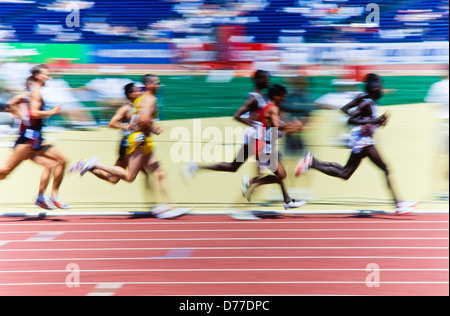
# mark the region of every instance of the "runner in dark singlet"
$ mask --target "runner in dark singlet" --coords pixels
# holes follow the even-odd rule
[[[190,180],[199,170],[206,170],[224,172],[231,172],[235,174],[248,158],[254,154],[249,147],[249,145],[254,139],[257,128],[261,125],[259,121],[259,111],[266,106],[267,100],[264,93],[270,84],[270,76],[269,72],[262,70],[257,70],[253,76],[254,90],[248,94],[248,97],[242,106],[234,113],[234,119],[248,126],[244,131],[244,140],[243,145],[233,162],[223,162],[215,165],[199,166],[194,161],[182,167],[182,171],[186,180]]]
[[[22,123],[19,136],[16,142],[12,156],[7,161],[6,165],[0,168],[0,180],[4,179],[25,160],[29,159],[34,155],[43,157],[54,160],[53,174],[54,178],[50,198],[50,202],[55,206],[62,209],[70,208],[62,202],[59,196],[59,190],[63,179],[65,166],[67,161],[63,154],[56,148],[44,142],[42,131],[44,124],[43,120],[48,117],[61,113],[61,106],[57,106],[49,110],[44,110],[44,102],[41,95],[40,90],[50,78],[50,73],[46,65],[40,65],[32,68],[32,75],[35,81],[30,88],[29,107],[23,111]],[[36,202],[38,206],[48,209],[52,209],[43,195],[44,194],[40,194]]]

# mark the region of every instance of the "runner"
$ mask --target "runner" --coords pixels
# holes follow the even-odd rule
[[[128,169],[125,169],[119,166],[110,166],[100,163],[96,157],[91,158],[90,160],[83,163],[78,169],[82,175],[93,169],[102,170],[120,179],[130,183],[134,182],[139,172],[144,170],[148,173],[156,173],[159,182],[163,182],[165,178],[165,173],[155,158],[153,150],[154,145],[150,134],[160,135],[163,131],[162,128],[154,126],[154,121],[158,113],[157,96],[160,86],[160,79],[154,75],[144,75],[143,82],[145,86],[145,91],[141,96],[137,97],[133,103],[137,117],[136,124],[136,128],[132,128],[133,132],[127,139],[126,154],[129,160]],[[154,215],[159,218],[171,218],[183,215],[189,209],[174,208],[171,204],[165,185],[158,188],[162,197],[167,203],[163,203],[152,210]]]
[[[107,127],[121,130],[122,138],[119,147],[119,156],[115,165],[124,169],[128,168],[129,158],[126,154],[127,139],[132,133],[133,125],[132,120],[135,110],[132,103],[142,94],[138,87],[135,86],[134,83],[130,83],[124,86],[124,92],[126,97],[129,101],[118,109],[108,125]],[[120,180],[120,178],[102,170],[95,168],[88,171],[99,178],[116,185]],[[81,160],[74,165],[69,169],[70,173],[80,170],[85,163],[85,160]],[[141,170],[145,173],[144,169]]]
[[[283,133],[288,134],[300,133],[304,125],[298,120],[287,122],[282,122],[280,115],[280,107],[283,103],[287,95],[286,87],[276,84],[269,88],[268,92],[270,100],[267,105],[259,112],[261,127],[258,131],[255,144],[256,148],[256,157],[259,165],[258,172],[259,175],[250,180],[244,175],[242,188],[244,196],[250,201],[251,196],[256,188],[262,185],[273,184],[275,183],[280,185],[284,200],[284,206],[286,210],[298,208],[306,204],[306,201],[296,201],[291,199],[284,185],[283,181],[287,176],[286,170],[281,162],[279,153],[277,147],[277,140]],[[260,171],[264,168],[268,168],[274,174],[266,175],[262,175]]]
[[[413,212],[419,202],[400,201],[394,191],[389,174],[388,168],[375,146],[373,135],[377,128],[386,124],[388,120],[388,114],[377,115],[377,101],[383,96],[383,83],[380,81],[373,81],[366,84],[366,92],[368,97],[358,104],[358,108],[350,115],[349,124],[357,125],[352,130],[349,145],[352,151],[347,163],[345,166],[332,162],[324,162],[317,160],[309,151],[299,162],[295,171],[296,177],[312,168],[330,176],[337,177],[346,180],[350,178],[359,166],[362,160],[367,157],[379,168],[384,172],[389,190],[395,203],[396,209],[396,214],[402,215]]]
[[[235,113],[233,117],[238,121],[248,126],[244,132],[244,143],[234,161],[230,163],[224,162],[215,165],[205,166],[199,166],[194,161],[182,167],[183,174],[186,180],[190,180],[199,170],[207,170],[236,173],[249,157],[251,153],[249,151],[249,144],[252,138],[254,139],[256,129],[261,125],[259,121],[259,111],[266,106],[267,102],[264,92],[270,85],[270,73],[263,70],[257,70],[253,76],[254,90],[248,94],[248,98],[240,108]]]
[[[41,176],[41,180],[38,198],[35,204],[45,209],[53,209],[44,196],[45,189],[48,187],[51,172],[53,171],[53,184],[50,197],[50,203],[59,208],[68,210],[69,206],[63,203],[59,196],[59,190],[63,180],[66,159],[62,153],[54,147],[44,142],[42,135],[42,129],[44,125],[44,119],[51,116],[61,113],[61,106],[57,106],[50,110],[44,110],[44,102],[41,95],[40,90],[50,78],[50,73],[46,65],[38,65],[32,69],[32,78],[28,78],[29,90],[30,90],[29,99],[24,95],[20,98],[15,98],[9,109],[22,118],[22,122],[19,137],[16,142],[12,156],[8,160],[5,166],[0,168],[0,180],[4,179],[25,160],[31,159],[37,163],[45,166],[45,170]],[[19,102],[29,102],[29,106],[18,106]]]
[[[30,114],[29,105],[30,94],[29,92],[36,80],[32,75],[26,81],[26,88],[27,92],[18,95],[9,100],[6,104],[6,111],[12,114],[14,118],[20,120],[21,124],[20,130],[23,131],[29,123]],[[45,192],[49,184],[52,170],[57,166],[58,162],[52,159],[43,156],[39,156],[34,153],[32,153],[29,159],[39,165],[43,166],[44,170],[41,176],[39,187],[38,196],[36,204],[40,207],[49,210],[54,209],[54,207],[45,197]]]

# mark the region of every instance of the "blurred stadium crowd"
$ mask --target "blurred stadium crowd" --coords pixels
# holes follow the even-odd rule
[[[397,1],[377,0],[190,0],[169,0],[147,1],[138,0],[122,1],[96,0],[0,0],[0,41],[37,42],[74,42],[78,43],[133,42],[210,43],[218,41],[219,34],[215,28],[220,25],[232,25],[243,32],[237,32],[233,40],[251,43],[316,42],[389,42],[448,41],[448,19],[449,7],[448,0],[401,0]],[[381,13],[379,23],[367,23],[367,11],[371,3],[377,4]],[[79,27],[68,27],[65,23],[69,12],[75,9],[83,15],[80,21]]]

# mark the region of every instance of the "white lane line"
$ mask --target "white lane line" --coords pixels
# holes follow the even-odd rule
[[[448,250],[450,247],[403,247],[399,246],[393,247],[365,247],[367,246],[359,247],[335,247],[331,246],[327,247],[277,247],[272,247],[195,247],[196,250],[274,250],[279,249],[292,250],[296,249],[301,250],[301,249],[308,250],[330,250],[337,249],[335,250],[370,249],[379,250],[386,249],[390,250],[395,249],[399,250],[401,249],[410,250],[414,249],[427,250]],[[112,247],[110,248],[36,248],[26,249],[28,248],[20,249],[0,249],[0,252],[25,252],[46,251],[50,252],[69,251],[125,251],[148,250],[164,250],[173,249],[173,247],[151,247],[129,248],[125,247],[119,248]],[[192,249],[192,247],[175,247],[178,249]]]
[[[200,269],[114,269],[92,270],[94,269],[79,270],[80,273],[98,273],[121,272],[191,272],[252,272],[271,271],[275,272],[304,271],[350,271],[359,272],[363,271],[367,273],[367,269],[347,268],[319,269],[285,268],[267,269],[263,268],[257,269],[224,269],[216,268],[204,269],[198,268]],[[450,269],[432,268],[426,268],[422,269],[418,268],[416,269],[379,269],[379,271],[390,272],[448,272]],[[67,270],[23,270],[17,271],[11,270],[13,271],[0,271],[0,273],[8,274],[9,273],[67,273]]]
[[[160,257],[157,256],[153,257],[122,257],[116,258],[112,257],[108,258],[100,258],[96,257],[90,258],[27,258],[5,259],[0,259],[0,262],[27,262],[50,261],[70,261],[74,262],[81,261],[103,261],[126,260],[204,260],[245,259],[261,259],[265,260],[270,259],[278,259],[282,260],[287,259],[388,259],[421,260],[448,260],[450,257],[419,257],[385,256],[251,256],[209,257]]]
[[[48,240],[48,242],[101,242],[124,241],[230,241],[253,240],[326,240],[330,241],[339,240],[449,240],[449,237],[338,237],[332,236],[330,237],[275,237],[271,238],[263,237],[244,237],[232,238],[234,237],[226,238],[131,238],[119,239],[115,238],[93,239],[56,239]],[[35,242],[43,242],[40,240],[7,240],[6,242],[12,243]]]
[[[239,281],[217,282],[212,281],[210,282],[196,282],[178,281],[164,282],[121,282],[122,285],[177,285],[186,284],[191,285],[214,284],[283,284],[366,284],[366,282],[354,281],[247,281]],[[380,281],[380,284],[398,284],[433,285],[444,285],[450,283],[447,281]],[[35,286],[58,285],[66,285],[66,283],[56,282],[50,282],[46,283],[43,282],[39,283],[0,283],[0,286]],[[99,284],[96,282],[80,282],[79,285],[94,285]]]
[[[64,232],[52,231],[47,231],[45,232],[40,232],[25,240],[28,241],[47,241],[52,240],[57,237],[63,234],[64,234]],[[28,232],[31,233],[33,232]]]
[[[431,228],[419,229],[387,229],[381,228],[383,229],[192,229],[186,229],[162,230],[158,229],[146,230],[98,230],[66,231],[66,233],[157,233],[166,232],[170,233],[179,232],[344,232],[348,231],[352,232],[367,231],[434,231],[449,231],[448,228],[435,229]],[[54,238],[65,232],[48,232],[44,233],[40,232],[40,233],[32,237],[37,239]],[[36,231],[5,231],[0,233],[1,234],[15,234],[36,233]]]

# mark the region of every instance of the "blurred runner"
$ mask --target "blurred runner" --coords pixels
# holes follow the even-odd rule
[[[433,185],[432,197],[448,201],[449,197],[449,189],[448,185],[449,175],[449,111],[449,70],[447,64],[445,77],[441,80],[432,84],[428,91],[424,101],[436,105],[436,117],[435,132],[431,141],[434,145],[434,151],[435,159],[433,163],[432,177],[431,182]]]
[[[108,125],[108,127],[121,130],[122,137],[119,146],[119,156],[116,162],[115,166],[121,167],[125,170],[128,166],[129,162],[129,158],[126,152],[128,138],[133,132],[133,124],[132,120],[137,116],[134,115],[135,109],[133,103],[142,93],[139,88],[132,83],[128,83],[124,88],[124,94],[129,101],[123,105],[118,109]],[[100,179],[104,180],[113,184],[117,184],[120,180],[120,178],[102,170],[95,168],[88,170],[93,174]],[[69,169],[69,172],[73,172],[81,169],[86,162],[85,160],[81,160]],[[146,173],[144,168],[142,171]]]
[[[286,171],[280,160],[277,144],[277,140],[283,133],[290,134],[302,132],[303,124],[298,120],[286,123],[281,121],[280,112],[280,108],[286,98],[287,92],[286,88],[280,85],[276,84],[269,88],[268,92],[269,96],[269,101],[265,107],[261,109],[259,114],[261,126],[256,133],[256,142],[252,143],[256,146],[256,156],[258,163],[258,176],[250,180],[245,175],[242,186],[243,194],[249,201],[255,189],[260,186],[270,184],[279,184],[281,188],[284,200],[284,206],[286,210],[291,209],[298,208],[306,204],[306,201],[296,201],[291,199],[284,185],[283,181],[287,176]],[[265,175],[261,174],[261,169],[267,168],[274,174]]]
[[[386,124],[389,116],[385,114],[378,116],[377,105],[377,101],[383,96],[383,83],[380,81],[373,81],[366,84],[366,89],[367,97],[360,102],[356,110],[352,112],[349,120],[349,124],[357,125],[351,130],[351,139],[349,143],[352,152],[346,165],[342,167],[340,164],[332,162],[323,162],[318,160],[309,152],[299,162],[295,171],[296,177],[312,168],[330,176],[348,180],[353,174],[359,166],[362,160],[367,157],[379,168],[384,172],[388,188],[395,203],[396,209],[396,214],[402,215],[413,212],[419,203],[410,201],[400,201],[394,191],[389,174],[388,168],[375,146],[373,135],[377,128]]]
[[[20,116],[22,120],[19,137],[16,141],[12,156],[8,160],[5,166],[0,168],[0,180],[4,179],[17,167],[25,160],[30,159],[46,167],[41,177],[41,181],[38,198],[35,204],[45,209],[52,209],[51,203],[56,207],[63,209],[69,209],[68,205],[64,204],[59,196],[59,190],[63,180],[66,159],[62,153],[57,149],[49,144],[45,143],[42,133],[45,118],[61,113],[61,106],[57,106],[49,110],[45,110],[40,90],[50,78],[50,73],[46,65],[38,65],[32,69],[32,78],[28,78],[29,90],[29,98],[23,94],[21,101],[19,97],[13,101],[14,104],[10,108],[15,114]],[[49,183],[50,174],[53,170],[53,184],[49,201],[45,198],[44,193]],[[18,108],[18,102],[24,102],[30,104],[27,106],[22,105]]]
[[[198,166],[197,163],[193,162],[184,166],[182,170],[186,180],[190,180],[199,170],[207,170],[236,173],[249,157],[251,153],[249,151],[249,144],[256,134],[256,130],[261,126],[259,119],[259,111],[267,105],[267,100],[263,92],[270,86],[270,73],[263,70],[258,70],[253,74],[254,90],[248,94],[248,98],[240,108],[234,113],[234,118],[238,121],[249,126],[244,130],[244,143],[234,161],[230,163],[224,162],[215,165],[205,166]]]
[[[133,132],[127,139],[126,150],[126,155],[129,159],[128,170],[118,166],[110,166],[100,163],[96,157],[91,158],[90,160],[83,163],[78,169],[83,176],[86,172],[94,169],[101,170],[130,183],[134,182],[139,172],[144,170],[148,173],[156,173],[160,185],[159,190],[161,197],[168,203],[162,203],[153,209],[153,214],[159,218],[171,218],[180,216],[186,213],[190,209],[184,209],[176,208],[171,205],[169,196],[164,182],[165,174],[154,154],[154,145],[150,134],[158,135],[163,132],[162,128],[154,126],[154,120],[158,115],[157,94],[161,86],[159,77],[152,75],[144,75],[143,80],[145,88],[145,92],[134,100],[133,105],[135,110],[136,118],[135,127],[130,127]]]

